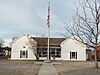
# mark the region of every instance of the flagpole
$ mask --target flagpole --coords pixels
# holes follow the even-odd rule
[[[48,48],[47,52],[48,50],[47,62],[50,62],[50,55],[49,50],[49,46],[50,42],[49,44],[50,32],[50,26],[48,29]]]
[[[49,41],[50,35],[50,2],[47,4],[49,4],[48,9],[48,17],[47,21],[48,31],[48,42],[47,55],[47,61],[46,62],[50,63],[51,62],[50,59],[50,55],[49,51],[50,39]]]

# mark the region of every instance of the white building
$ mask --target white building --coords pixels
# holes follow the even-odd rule
[[[27,35],[23,34],[25,35],[20,36],[13,41],[12,43],[12,47],[11,60],[36,60],[37,57],[35,56],[38,56],[39,60],[46,60],[47,58],[47,38],[35,37],[31,37],[31,38]],[[86,61],[86,47],[85,45],[80,43],[77,41],[72,37],[66,39],[64,38],[50,38],[50,56],[53,61],[53,59],[56,60],[69,60]]]
[[[35,60],[36,59],[35,55],[36,49],[36,43],[37,45],[36,41],[32,40],[34,39],[29,38],[29,36],[24,34],[25,35],[20,36],[13,41],[12,41],[11,45],[12,43],[11,56],[11,60]]]
[[[69,38],[65,40],[61,43],[61,59],[64,60],[73,60],[86,61],[86,45],[83,44],[78,42],[78,41],[74,39],[76,38],[80,39],[79,38],[75,36],[75,38],[73,37]]]

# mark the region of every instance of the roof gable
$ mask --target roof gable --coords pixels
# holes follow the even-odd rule
[[[78,36],[74,35],[74,36],[69,37],[61,43],[61,45],[64,45],[68,40],[74,40],[79,43],[76,39],[77,39],[81,41],[81,39]],[[75,38],[77,38],[75,39]],[[81,43],[82,44],[82,43]]]
[[[10,43],[12,44],[24,36],[28,38],[28,35],[26,34],[24,34],[18,37],[14,40]]]

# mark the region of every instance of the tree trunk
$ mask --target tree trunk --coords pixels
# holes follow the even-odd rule
[[[98,69],[98,65],[97,58],[97,51],[95,49],[95,55],[94,53],[95,59],[95,68]]]

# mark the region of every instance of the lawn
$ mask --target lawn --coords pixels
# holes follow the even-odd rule
[[[0,60],[0,75],[38,75],[38,71],[39,71],[41,65],[37,64],[39,65],[33,63],[36,61],[14,61],[4,60]]]
[[[35,64],[36,61],[18,61],[4,60],[0,60],[0,75],[38,75],[38,72],[41,66],[40,64]],[[85,62],[81,62],[67,61],[51,61],[54,63],[62,63],[60,64],[56,64],[54,65],[59,75],[100,75],[100,69],[95,69],[94,66],[94,62],[87,62],[89,61]],[[100,62],[98,63],[99,65],[100,68]]]
[[[100,69],[95,69],[94,66],[94,62],[80,62],[66,61],[59,61],[61,64],[56,65],[58,64],[54,65],[56,67],[57,71],[59,74],[60,75],[100,75]],[[98,63],[99,65],[100,68],[100,62]]]

